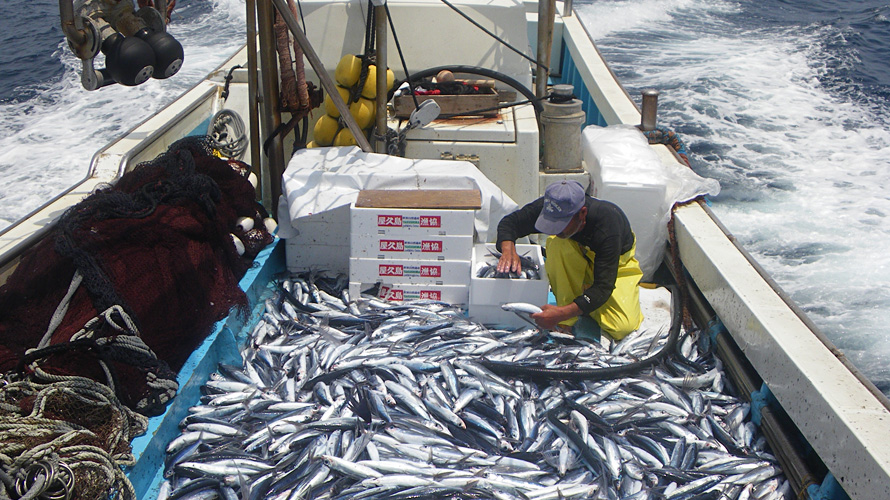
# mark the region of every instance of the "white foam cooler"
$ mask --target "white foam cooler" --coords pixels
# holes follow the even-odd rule
[[[350,223],[350,212],[348,204],[333,209],[311,214],[283,223],[291,226],[291,236],[286,239],[286,261],[288,270],[293,273],[322,269],[338,273],[347,274],[350,249],[348,237],[348,230]]]
[[[478,271],[488,263],[497,263],[496,259],[490,253],[496,250],[493,243],[475,244],[472,257],[468,314],[471,319],[480,323],[510,327],[520,327],[528,324],[513,313],[505,311],[501,308],[502,304],[513,302],[524,302],[540,306],[548,302],[549,284],[544,267],[543,254],[539,245],[527,244],[516,244],[517,253],[528,256],[538,263],[540,280],[527,279],[483,278],[477,277]]]
[[[661,263],[666,241],[666,181],[663,165],[640,132],[632,127],[603,128],[589,125],[582,134],[582,155],[590,170],[591,180],[591,195],[599,199],[609,201],[619,206],[626,215],[636,236],[636,257],[645,275],[644,279],[649,279]]]

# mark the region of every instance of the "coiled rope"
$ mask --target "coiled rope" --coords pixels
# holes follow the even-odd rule
[[[136,436],[145,432],[148,419],[123,406],[108,387],[89,379],[69,376],[67,380],[47,383],[30,380],[12,382],[0,388],[0,480],[4,484],[0,491],[0,500],[5,498],[60,500],[69,498],[86,499],[108,498],[109,492],[124,500],[136,499],[135,491],[120,467],[135,464],[129,442]]]

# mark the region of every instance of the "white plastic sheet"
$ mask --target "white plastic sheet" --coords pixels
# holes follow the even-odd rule
[[[678,162],[663,163],[646,138],[634,125],[620,125],[601,127],[592,125],[585,128],[582,135],[582,151],[591,173],[595,195],[618,205],[628,215],[637,238],[636,256],[644,273],[644,279],[649,279],[662,262],[664,246],[668,236],[667,227],[673,205],[691,200],[702,195],[717,195],[721,187],[716,180],[701,177],[688,167]]]
[[[497,226],[502,217],[518,208],[517,204],[483,174],[471,162],[459,161],[406,159],[380,154],[363,152],[355,146],[305,149],[296,152],[289,162],[282,179],[283,194],[279,202],[279,221],[290,221],[291,224],[281,224],[278,236],[285,238],[294,237],[293,223],[299,218],[348,205],[356,201],[359,191],[370,189],[477,189],[481,192],[482,208],[476,211],[474,224],[478,242],[494,242]]]

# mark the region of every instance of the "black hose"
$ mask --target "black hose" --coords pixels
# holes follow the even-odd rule
[[[425,78],[437,75],[440,71],[447,70],[453,73],[463,73],[477,75],[492,78],[508,85],[524,95],[531,103],[534,107],[537,119],[540,127],[540,115],[543,108],[539,100],[530,89],[515,79],[503,73],[485,68],[473,66],[457,65],[451,66],[441,66],[428,69],[409,75],[403,80],[396,83],[388,96],[388,100],[392,98],[393,93],[400,87],[402,83],[407,82],[413,87],[413,83]]]
[[[500,376],[517,377],[526,377],[538,380],[606,380],[630,375],[661,362],[664,357],[674,352],[677,341],[682,324],[682,309],[676,287],[670,287],[672,298],[671,304],[672,310],[671,327],[667,342],[660,351],[646,359],[620,366],[589,369],[557,369],[486,360],[479,360],[480,364]]]

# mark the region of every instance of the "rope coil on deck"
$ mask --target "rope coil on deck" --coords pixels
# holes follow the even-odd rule
[[[5,488],[0,489],[0,498],[36,498],[49,500],[105,498],[113,491],[121,499],[135,499],[135,491],[120,467],[135,464],[129,442],[137,435],[144,433],[147,427],[147,418],[123,406],[110,388],[92,380],[80,377],[70,377],[66,380],[47,383],[30,380],[12,382],[0,388],[0,478]]]

